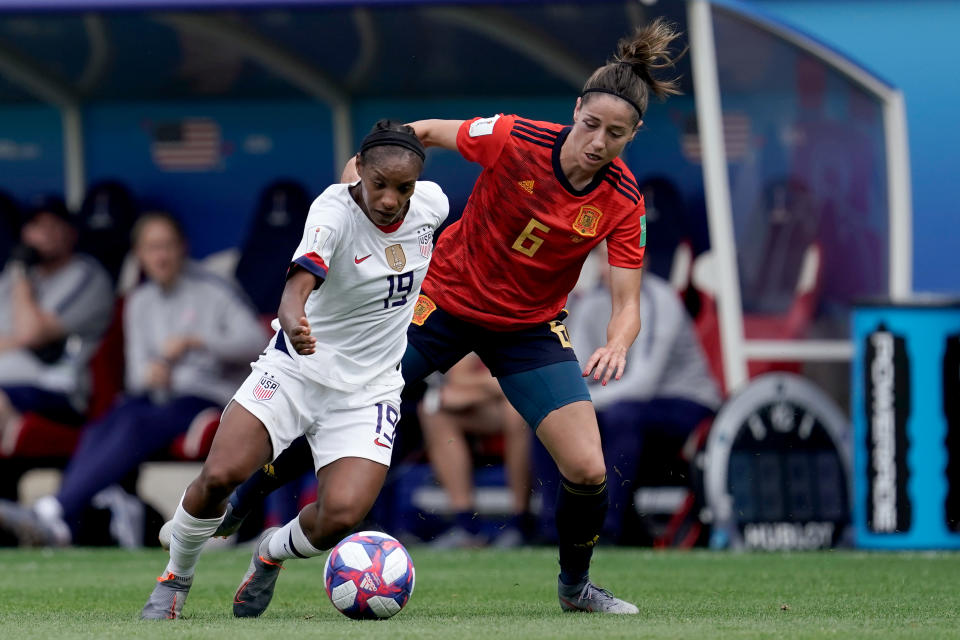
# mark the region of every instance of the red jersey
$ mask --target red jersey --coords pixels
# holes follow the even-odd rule
[[[578,191],[569,183],[560,166],[560,149],[571,128],[551,123],[527,120],[510,114],[463,122],[457,137],[458,150],[467,159],[484,166],[461,217],[439,237],[431,266],[422,286],[424,293],[450,314],[493,330],[508,331],[556,319],[577,280],[588,252],[606,238],[610,265],[627,268],[642,268],[645,242],[644,203],[633,175],[619,158],[603,167],[588,186]]]

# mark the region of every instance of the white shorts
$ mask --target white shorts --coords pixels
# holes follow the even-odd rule
[[[267,429],[272,445],[274,459],[298,437],[305,434],[309,443],[317,470],[343,457],[359,457],[377,462],[389,467],[396,427],[399,420],[400,388],[376,387],[347,392],[327,387],[302,375],[296,361],[289,355],[271,346],[252,365],[252,372],[232,398],[259,419]]]

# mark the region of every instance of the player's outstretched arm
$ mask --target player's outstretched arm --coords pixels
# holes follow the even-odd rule
[[[458,151],[457,142],[457,134],[464,120],[456,120],[428,119],[409,123],[414,129],[418,138],[426,147],[435,146],[454,151]]]
[[[309,355],[315,352],[316,338],[311,335],[311,329],[305,315],[305,303],[308,297],[317,285],[318,280],[312,273],[299,268],[293,267],[293,272],[289,277],[284,288],[278,312],[278,317],[282,329],[299,355]]]
[[[583,373],[584,377],[593,374],[595,380],[601,380],[605,386],[612,376],[618,381],[622,376],[625,368],[627,353],[635,340],[641,327],[640,306],[642,270],[615,267],[610,266],[610,283],[612,310],[611,319],[607,327],[607,344],[594,352],[588,361]]]

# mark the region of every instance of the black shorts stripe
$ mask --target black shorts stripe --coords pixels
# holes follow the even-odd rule
[[[511,135],[522,139],[537,145],[550,149],[554,149],[554,144],[541,140],[529,137],[514,130],[515,131],[511,131]]]
[[[557,136],[539,132],[518,124],[514,126],[514,130],[527,134],[531,136],[543,139],[547,141],[552,142],[556,141]]]
[[[522,120],[518,118],[515,121],[515,123],[533,129],[551,134],[555,136],[559,134],[560,130],[551,129],[538,126],[528,121]]]

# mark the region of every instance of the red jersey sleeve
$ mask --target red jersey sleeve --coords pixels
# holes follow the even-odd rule
[[[500,155],[509,137],[517,116],[499,114],[488,118],[476,118],[466,121],[461,125],[457,135],[457,142],[458,150],[465,159],[481,164],[485,168],[492,166]]]
[[[626,268],[642,268],[646,241],[646,229],[645,208],[642,198],[635,208],[630,212],[607,238],[608,261],[611,266]]]

